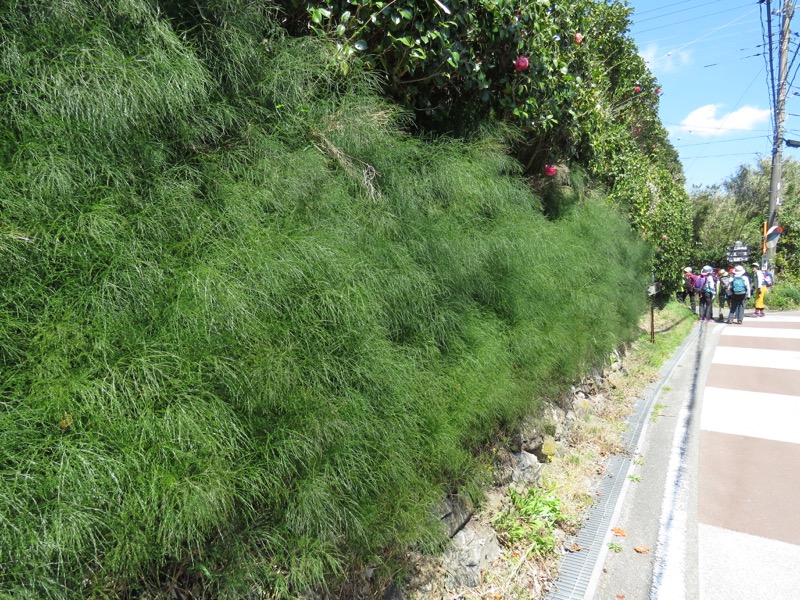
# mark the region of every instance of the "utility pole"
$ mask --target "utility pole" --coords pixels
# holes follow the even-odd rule
[[[788,60],[790,31],[791,20],[794,10],[793,0],[784,0],[783,7],[781,11],[782,19],[779,52],[779,79],[776,102],[775,115],[775,134],[773,147],[770,186],[769,205],[765,235],[767,231],[777,224],[777,215],[778,209],[781,204],[782,150],[784,132],[785,110],[785,104],[787,92]],[[776,249],[774,244],[766,247],[765,266],[772,267],[774,260]],[[771,19],[770,0],[767,0],[768,19]]]

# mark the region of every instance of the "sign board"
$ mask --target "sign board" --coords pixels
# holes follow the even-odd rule
[[[732,245],[726,247],[728,263],[747,263],[750,259],[750,246],[744,245],[741,241],[737,241]]]
[[[661,286],[660,282],[656,282],[649,286],[648,285],[647,293],[648,291],[648,296],[653,296],[659,293],[661,288]]]

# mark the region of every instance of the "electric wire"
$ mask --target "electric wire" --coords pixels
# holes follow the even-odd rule
[[[650,17],[643,19],[635,21],[636,24],[656,19],[672,16],[672,15],[696,9],[705,6],[723,1],[724,0],[712,0],[706,3],[692,6],[688,8],[682,9],[661,15]]]
[[[638,14],[645,14],[673,7],[679,5],[684,4],[694,0],[681,0],[681,1],[668,5],[642,11]]]
[[[700,16],[659,26],[644,30],[638,31],[637,34],[640,34],[676,25],[694,21],[710,17],[712,17],[744,8],[750,4],[744,5],[733,8],[712,13]],[[742,16],[747,16],[756,10],[755,9],[752,12]]]
[[[768,137],[764,135],[760,135],[756,136],[750,136],[730,139],[722,140],[718,140],[706,142],[693,143],[687,144],[674,145],[675,148],[683,148],[701,145],[706,145],[710,143],[729,143],[748,140],[757,139],[764,139]]]
[[[654,64],[661,60],[669,58],[672,54],[680,52],[688,47],[696,44],[721,30],[734,26],[740,21],[750,15],[753,11],[742,15],[741,15],[726,23],[706,32],[701,35],[658,58],[654,59],[650,64]]]
[[[772,125],[774,129],[777,125],[777,105],[774,75],[774,52],[772,44],[773,34],[772,36],[771,15],[767,12],[767,22],[766,33],[764,26],[764,13],[760,8],[759,12],[762,29],[762,37],[768,45],[768,58],[765,58],[767,69],[767,84],[769,91],[770,104],[772,109]],[[764,5],[760,3],[758,6],[763,7]]]
[[[720,158],[724,157],[739,156],[761,156],[765,154],[759,152],[753,151],[751,152],[731,153],[711,155],[707,154],[701,154],[697,156],[687,157],[681,157],[685,160],[690,160],[690,159],[694,161],[702,159]],[[693,161],[692,165],[695,163]]]

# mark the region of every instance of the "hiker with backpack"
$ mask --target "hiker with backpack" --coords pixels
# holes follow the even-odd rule
[[[697,291],[695,288],[695,281],[698,277],[692,273],[692,267],[688,266],[684,268],[683,279],[683,290],[682,294],[679,294],[678,299],[683,303],[685,303],[686,298],[689,297],[692,311],[696,313],[697,312],[696,299]]]
[[[718,282],[717,294],[719,299],[719,313],[718,320],[723,323],[724,319],[723,315],[726,302],[730,307],[731,297],[731,283],[733,276],[732,272],[728,273],[726,269],[722,268],[717,272]],[[730,308],[729,310],[729,317],[730,315]]]
[[[713,275],[713,269],[710,265],[706,265],[701,269],[701,273],[695,286],[695,289],[698,290],[700,298],[700,320],[703,322],[713,322],[713,301],[716,294],[716,281]]]
[[[761,266],[757,263],[752,263],[753,270],[752,281],[755,297],[755,310],[754,317],[765,317],[765,298],[768,288],[772,285],[773,279],[771,274],[761,269]]]
[[[751,294],[751,290],[750,281],[742,265],[737,265],[733,270],[733,275],[730,282],[731,296],[730,309],[727,321],[728,325],[734,323],[741,324],[743,320],[745,303]]]

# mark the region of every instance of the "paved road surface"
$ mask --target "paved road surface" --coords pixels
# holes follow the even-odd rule
[[[800,599],[800,316],[771,316],[746,319],[742,326],[724,326],[715,350],[704,390],[700,426],[698,517],[700,596],[701,600],[770,599]]]
[[[763,318],[747,317],[742,325],[698,324],[697,338],[688,346],[656,398],[650,422],[636,458],[616,521],[609,526],[624,529],[626,536],[607,538],[618,552],[608,552],[597,586],[587,592],[587,598],[606,600],[800,600],[800,313],[773,313]],[[636,553],[636,546],[650,552]]]

